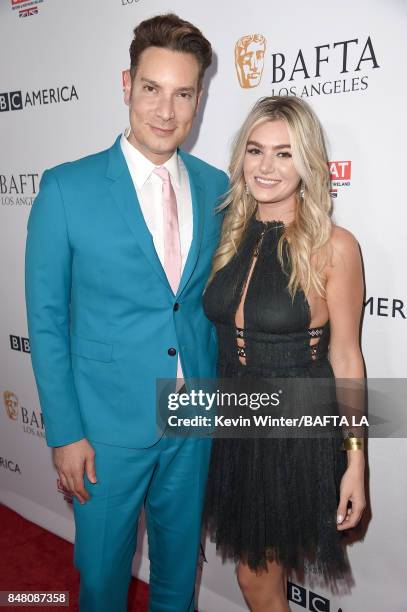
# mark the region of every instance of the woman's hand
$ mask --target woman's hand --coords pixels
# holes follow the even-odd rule
[[[359,522],[366,504],[364,486],[364,471],[365,465],[363,451],[358,450],[348,451],[348,455],[358,453],[357,456],[352,457],[342,478],[340,486],[340,500],[337,512],[337,529],[341,531],[350,528],[355,527]],[[348,501],[351,501],[352,507],[348,508]]]

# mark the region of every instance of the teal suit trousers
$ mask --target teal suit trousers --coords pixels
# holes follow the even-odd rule
[[[194,612],[194,589],[201,530],[201,511],[210,453],[210,439],[163,437],[149,449],[132,449],[91,442],[96,452],[95,462],[98,482],[93,485],[85,476],[85,485],[92,498],[82,505],[74,498],[74,507],[76,530],[74,553],[75,566],[81,572],[80,599],[80,612],[126,612],[132,562],[136,547],[138,519],[144,504],[148,538],[150,565],[150,612]]]

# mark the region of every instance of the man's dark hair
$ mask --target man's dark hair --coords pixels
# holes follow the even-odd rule
[[[212,50],[211,45],[198,28],[189,22],[181,19],[176,14],[170,14],[159,15],[141,22],[134,30],[134,36],[129,50],[130,54],[130,73],[132,81],[135,75],[140,57],[143,51],[149,47],[153,46],[191,54],[195,56],[200,67],[198,79],[198,89],[200,89],[205,71],[211,63],[212,59]]]

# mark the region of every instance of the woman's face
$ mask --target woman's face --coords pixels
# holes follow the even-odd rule
[[[250,134],[247,144],[243,168],[245,181],[253,197],[261,204],[273,203],[295,205],[296,201],[296,193],[300,181],[300,177],[293,163],[289,133],[285,121],[281,120],[267,120],[255,127]]]

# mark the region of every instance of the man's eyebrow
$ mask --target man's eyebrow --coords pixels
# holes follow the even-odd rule
[[[194,93],[195,91],[195,87],[191,86],[182,86],[184,87],[180,87],[175,91],[181,92],[185,92]]]
[[[160,87],[158,83],[155,81],[154,80],[143,77],[142,76],[140,80],[153,86],[158,88]]]
[[[145,77],[141,77],[141,81],[146,83],[157,88],[160,88],[160,84],[155,81],[151,79]],[[183,86],[176,89],[177,92],[185,92],[194,93],[196,89],[192,86]]]

